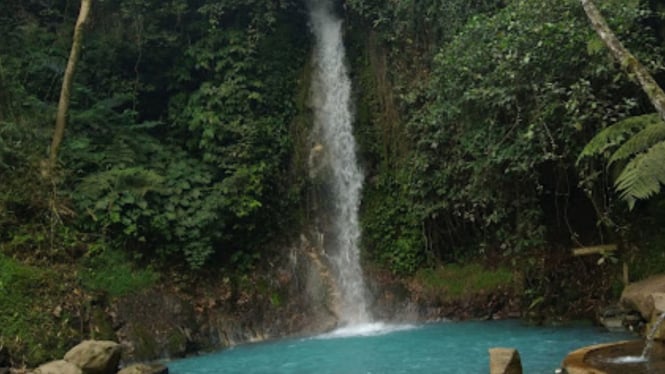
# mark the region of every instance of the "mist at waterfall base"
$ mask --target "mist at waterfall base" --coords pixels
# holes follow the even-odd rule
[[[347,330],[345,334],[338,331],[314,337],[282,340],[240,346],[217,353],[170,362],[168,366],[171,374],[254,373],[363,373],[458,373],[462,374],[487,373],[489,366],[488,349],[494,347],[511,347],[519,350],[525,373],[552,373],[569,352],[583,346],[631,338],[627,334],[607,332],[601,329],[587,325],[578,325],[562,327],[538,327],[528,326],[518,321],[498,321],[451,322],[421,325],[389,325],[375,324],[365,325],[375,327],[355,332]]]

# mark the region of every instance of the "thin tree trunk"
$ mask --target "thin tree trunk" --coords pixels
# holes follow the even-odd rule
[[[665,121],[665,93],[654,79],[647,69],[625,48],[612,31],[595,5],[592,0],[581,0],[582,5],[593,27],[600,37],[610,50],[614,57],[628,73],[635,76],[639,82],[642,88],[661,117]]]
[[[58,155],[58,151],[63,138],[66,125],[70,99],[70,93],[75,69],[79,58],[83,35],[83,30],[89,14],[92,0],[81,0],[81,4],[79,13],[74,30],[72,46],[70,54],[64,75],[58,106],[56,117],[56,122],[50,152],[48,172],[52,177],[56,164]]]

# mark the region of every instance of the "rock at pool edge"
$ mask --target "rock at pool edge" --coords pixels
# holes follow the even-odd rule
[[[516,349],[508,348],[489,348],[490,360],[490,374],[523,374],[520,356],[518,351]]]

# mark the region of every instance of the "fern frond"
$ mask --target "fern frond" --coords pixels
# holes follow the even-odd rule
[[[141,123],[128,126],[127,125],[127,129],[132,130],[140,130],[153,129],[157,127],[162,126],[164,123],[160,121],[146,121]]]
[[[628,163],[615,182],[615,187],[620,193],[621,198],[627,202],[631,210],[636,200],[641,199],[646,199],[660,192],[661,188],[661,184],[665,184],[665,141],[661,141],[650,148],[647,152],[639,154]]]
[[[104,160],[106,164],[115,166],[124,167],[131,165],[136,163],[138,157],[136,149],[130,144],[128,144],[122,141],[116,141],[109,149],[106,156]]]
[[[649,125],[636,134],[631,137],[613,154],[608,163],[608,166],[612,165],[614,162],[627,159],[633,155],[643,152],[649,149],[654,145],[665,140],[665,123],[661,119],[659,122]]]
[[[97,198],[103,195],[109,191],[113,190],[114,182],[115,179],[112,175],[113,169],[108,171],[98,173],[86,176],[79,184],[77,187],[77,193],[93,198]]]
[[[129,192],[141,196],[145,195],[148,191],[161,191],[163,188],[162,184],[165,179],[161,175],[154,171],[140,167],[131,167],[133,168],[121,169],[116,176],[116,190],[125,192]]]
[[[595,136],[585,147],[577,159],[577,164],[584,158],[600,155],[624,142],[629,136],[638,132],[650,125],[661,122],[658,112],[650,114],[630,117],[620,121],[604,129]]]
[[[133,95],[125,93],[126,94],[116,94],[113,96],[96,102],[94,107],[101,108],[114,109],[131,102]]]
[[[154,171],[140,167],[133,167],[129,168],[116,168],[90,175],[83,179],[78,188],[79,193],[86,195],[94,199],[110,193],[128,192],[139,196],[143,196],[150,191],[162,191],[164,178],[161,175]]]
[[[125,111],[120,111],[121,106],[125,105],[131,101],[131,95],[125,94],[121,94],[96,102],[92,107],[82,110],[72,110],[70,114],[70,122],[82,125],[86,127],[101,127],[105,128],[110,126],[114,123],[123,123],[125,119],[131,118],[131,112]]]
[[[123,147],[127,147],[127,149],[132,151],[134,154],[131,158],[131,163],[125,162],[128,165],[140,163],[141,164],[149,162],[146,158],[150,154],[159,152],[163,146],[157,139],[140,131],[134,131],[134,129],[127,128],[115,133],[115,142]]]

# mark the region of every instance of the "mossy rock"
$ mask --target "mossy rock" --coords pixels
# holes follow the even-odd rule
[[[90,318],[90,322],[92,326],[91,336],[95,339],[108,340],[112,340],[116,338],[115,332],[113,328],[112,322],[109,317],[103,309],[99,308],[93,307]]]
[[[146,327],[139,325],[134,325],[130,330],[130,334],[129,338],[131,339],[133,346],[132,356],[136,359],[140,360],[151,359],[159,356],[161,351],[155,335]]]
[[[178,329],[174,329],[169,332],[167,336],[165,349],[169,355],[180,355],[184,354],[187,350],[189,340],[185,333]]]

